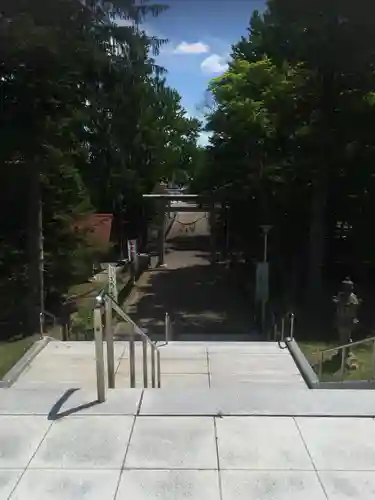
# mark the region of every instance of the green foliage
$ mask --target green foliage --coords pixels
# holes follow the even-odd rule
[[[178,93],[168,87],[162,77],[163,68],[157,67],[153,58],[166,41],[148,36],[142,29],[140,24],[148,15],[157,16],[167,8],[147,1],[123,0],[100,1],[57,0],[47,5],[44,0],[15,0],[0,7],[0,87],[1,101],[0,124],[0,201],[1,217],[0,274],[1,316],[13,311],[18,318],[25,302],[37,315],[39,310],[39,210],[42,206],[45,268],[44,274],[46,297],[48,307],[75,282],[84,279],[90,274],[97,251],[88,245],[84,231],[77,229],[77,220],[91,212],[109,212],[118,217],[125,204],[128,212],[141,205],[141,194],[151,190],[161,177],[170,177],[175,170],[190,168],[200,124],[186,117]]]
[[[293,287],[291,281],[298,283],[297,296],[302,285],[319,297],[323,280],[338,279],[345,273],[364,283],[369,272],[375,270],[375,241],[369,234],[370,220],[373,209],[375,138],[373,133],[375,76],[374,69],[375,37],[370,21],[375,12],[375,6],[368,2],[332,1],[299,2],[295,0],[270,0],[264,14],[254,13],[246,36],[233,46],[228,71],[210,82],[209,90],[215,104],[207,117],[207,128],[212,134],[206,165],[200,176],[201,186],[207,190],[215,190],[230,199],[233,220],[232,229],[241,241],[242,248],[255,248],[259,235],[259,225],[266,222],[274,225],[270,242],[271,260],[283,290]],[[245,212],[247,223],[235,225],[235,219],[242,219]],[[251,256],[259,258],[255,249]]]

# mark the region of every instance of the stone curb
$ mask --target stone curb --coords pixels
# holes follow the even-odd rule
[[[0,388],[8,388],[12,386],[23,372],[30,364],[35,358],[44,348],[52,339],[49,337],[44,337],[40,340],[35,342],[32,347],[28,350],[26,352],[22,357],[5,375],[0,381]]]
[[[375,390],[375,381],[357,380],[347,380],[342,382],[320,382],[317,388],[320,389],[333,389],[338,390],[336,389],[345,390]]]
[[[132,306],[133,304],[132,303],[135,298],[139,288],[142,285],[146,275],[151,271],[153,270],[147,269],[146,269],[142,271],[142,272],[135,283],[131,286],[127,293],[123,298],[121,302],[121,306],[126,309],[128,306]],[[147,276],[146,281],[146,283],[148,278]]]

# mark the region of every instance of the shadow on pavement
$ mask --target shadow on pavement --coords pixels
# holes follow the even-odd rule
[[[178,251],[196,251],[204,252],[208,260],[209,256],[210,242],[207,236],[180,236],[172,238],[174,239],[169,242],[166,250],[166,254]]]
[[[61,419],[70,415],[78,413],[82,410],[87,409],[100,404],[99,400],[94,400],[90,402],[86,403],[80,405],[61,412],[60,411],[63,406],[74,393],[80,389],[77,388],[67,389],[63,395],[54,405],[48,415],[48,420],[55,421]]]
[[[183,334],[249,334],[251,330],[252,318],[249,304],[239,295],[237,290],[231,290],[226,271],[222,266],[211,266],[202,264],[174,269],[166,269],[155,271],[151,274],[148,284],[140,289],[140,299],[130,312],[133,319],[151,335],[155,334],[159,336],[164,333],[164,319],[166,311],[171,316],[175,341]]]
[[[137,302],[128,308],[129,315],[155,340],[164,339],[165,329],[165,313],[167,312],[172,320],[173,340],[253,340],[253,317],[252,304],[241,295],[238,289],[230,278],[228,269],[222,264],[211,265],[211,241],[208,220],[204,217],[199,219],[192,230],[184,231],[190,220],[197,221],[197,215],[193,213],[179,215],[172,228],[166,244],[166,267],[152,270],[146,285],[140,287]],[[184,224],[179,223],[179,217]]]

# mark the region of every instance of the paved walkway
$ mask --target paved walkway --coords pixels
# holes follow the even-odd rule
[[[302,500],[373,500],[375,493],[375,423],[373,418],[345,418],[349,411],[374,415],[375,403],[370,391],[317,391],[295,390],[292,398],[273,389],[254,392],[244,391],[226,391],[115,390],[110,392],[106,404],[95,404],[95,394],[83,391],[2,389],[0,403],[0,500],[184,500]],[[322,411],[330,417],[319,417]]]
[[[106,403],[98,404],[94,387],[94,346],[92,342],[50,342],[11,389],[0,389],[0,500],[155,500],[203,500],[301,500],[373,500],[375,493],[375,401],[372,390],[309,390],[304,387],[287,351],[271,343],[225,343],[179,342],[161,346],[163,389],[116,389],[108,391]],[[128,381],[127,345],[119,341],[115,347],[118,386]],[[196,387],[185,379],[190,376],[208,377],[204,383]],[[229,381],[231,369],[235,380]],[[200,373],[190,373],[194,368]]]
[[[247,340],[259,338],[253,332],[252,304],[238,293],[238,289],[230,282],[228,273],[224,265],[211,265],[210,241],[207,214],[192,212],[179,212],[168,236],[166,247],[166,269],[157,268],[146,274],[141,283],[133,301],[128,305],[128,310],[137,323],[145,329],[151,337],[158,339],[164,334],[164,322],[165,312],[169,313],[172,320],[175,340]]]

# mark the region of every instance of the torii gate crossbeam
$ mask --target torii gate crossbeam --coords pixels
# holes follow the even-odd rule
[[[210,212],[211,228],[212,263],[215,261],[214,255],[216,255],[215,246],[215,238],[213,232],[215,226],[213,223],[215,204],[211,196],[209,197],[195,194],[169,193],[165,193],[161,194],[157,193],[153,193],[149,194],[144,194],[142,198],[156,200],[158,203],[158,214],[159,218],[158,225],[158,265],[162,267],[165,263],[165,239],[166,217],[167,212],[192,211],[197,212]],[[176,201],[195,202],[200,205],[205,204],[205,207],[196,206],[172,207],[171,204],[172,201]]]

